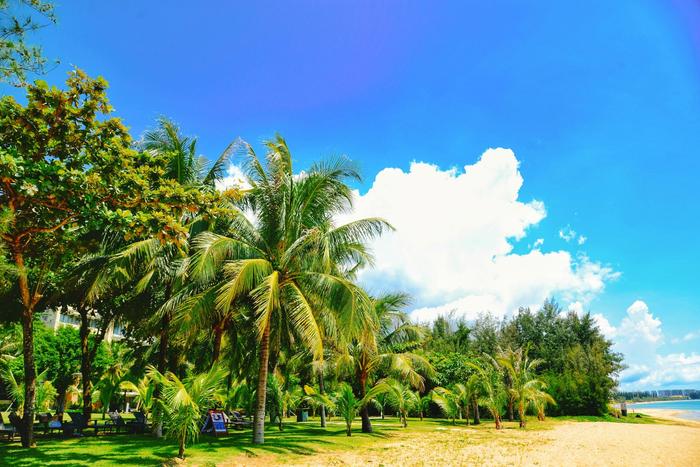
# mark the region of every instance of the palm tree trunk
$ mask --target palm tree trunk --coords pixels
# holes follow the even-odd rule
[[[480,424],[480,419],[479,406],[477,401],[475,399],[474,402],[474,420],[473,424],[476,425]]]
[[[372,427],[368,411],[368,406],[366,405],[361,408],[362,432],[365,433],[372,433]],[[366,394],[366,387],[367,377],[368,377],[367,373],[363,370],[360,376],[360,392],[361,398],[364,398]]]
[[[496,427],[496,429],[500,429],[502,428],[501,417],[499,413],[495,413],[494,416],[495,423]]]
[[[184,454],[185,452],[185,441],[183,437],[179,442],[179,447],[178,458],[183,459],[185,458]]]
[[[520,405],[518,410],[519,420],[519,427],[521,428],[525,428],[526,426],[525,413],[524,407],[520,407]]]
[[[320,411],[321,427],[326,427],[326,409],[324,404],[321,404]],[[321,369],[318,376],[319,388],[319,392],[322,396],[324,393],[324,386],[323,369]]]
[[[219,360],[223,334],[224,330],[224,323],[220,322],[215,325],[213,330],[214,334],[213,352],[212,359],[212,366],[214,366]]]
[[[161,320],[161,328],[159,334],[159,345],[158,370],[161,374],[165,374],[167,367],[167,360],[169,341],[170,313],[165,313]],[[155,437],[160,438],[163,436],[163,421],[161,416],[157,416],[157,422],[153,424],[152,432]],[[160,397],[161,390],[160,385],[156,385],[154,392],[154,398],[156,399]],[[169,298],[171,290],[169,284],[166,288],[166,298]]]
[[[260,345],[260,364],[256,397],[257,401],[253,431],[253,444],[264,444],[264,438],[265,408],[269,357],[270,331],[269,318],[263,333]]]
[[[469,418],[469,403],[465,404],[464,412],[464,416],[467,427],[470,423]]]
[[[514,402],[512,398],[509,398],[508,403],[508,420],[512,422],[513,420],[514,422],[514,406],[513,408]]]
[[[25,391],[22,423],[23,427],[20,433],[23,448],[35,447],[33,432],[34,418],[34,408],[36,392],[36,370],[34,356],[33,327],[34,308],[39,297],[35,294],[31,294],[29,286],[28,276],[19,242],[12,245],[13,256],[17,270],[19,288],[22,306],[23,353]]]
[[[80,331],[79,329],[81,349],[81,374],[83,390],[83,415],[86,421],[91,420],[92,404],[92,383],[91,378],[92,364],[89,349],[89,322],[86,308],[81,305],[78,311],[81,318]]]

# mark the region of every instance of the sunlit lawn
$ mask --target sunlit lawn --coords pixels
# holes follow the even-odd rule
[[[452,425],[449,421],[438,419],[423,420],[409,419],[409,427],[404,430],[394,416],[384,420],[373,419],[374,434],[361,434],[359,418],[354,422],[352,438],[346,436],[343,422],[336,418],[329,422],[327,428],[321,428],[317,419],[304,423],[289,422],[282,431],[270,426],[266,431],[266,443],[262,445],[252,445],[250,430],[236,431],[224,436],[201,435],[198,443],[187,447],[187,463],[197,465],[212,465],[233,458],[242,459],[273,455],[289,461],[303,462],[304,457],[315,453],[343,450],[372,448],[375,443],[379,449],[382,442],[403,430],[415,432],[443,430]],[[21,448],[18,442],[0,442],[0,465],[42,466],[47,465],[140,465],[158,465],[170,463],[177,454],[177,446],[174,440],[156,439],[148,435],[118,434],[65,439],[57,438],[47,439],[39,437],[37,448],[28,451]],[[528,426],[530,430],[547,429],[564,420],[550,419],[543,423],[531,418]],[[619,421],[615,419],[587,417],[567,417],[565,421]],[[493,428],[493,422],[486,420],[478,427],[486,440]],[[647,416],[640,418],[629,417],[623,421],[635,423],[647,423],[655,421]],[[506,423],[506,430],[517,429],[517,423]],[[457,420],[457,426],[463,426],[465,422]]]

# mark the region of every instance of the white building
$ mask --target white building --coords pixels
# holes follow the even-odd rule
[[[71,307],[69,307],[65,313],[59,308],[55,310],[50,310],[41,314],[41,320],[51,329],[56,330],[62,326],[71,326],[76,328],[80,328],[80,315]],[[122,325],[118,323],[111,322],[106,330],[104,340],[107,342],[117,341],[124,338],[124,329]],[[97,318],[90,318],[89,323],[89,328],[91,332],[97,332]]]

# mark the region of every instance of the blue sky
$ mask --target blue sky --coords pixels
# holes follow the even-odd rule
[[[631,367],[623,379],[625,386],[700,386],[700,241],[699,173],[700,121],[700,6],[694,1],[645,0],[570,2],[552,1],[348,2],[168,2],[167,6],[135,1],[103,2],[73,0],[58,3],[59,24],[39,33],[47,55],[62,61],[45,79],[58,85],[73,64],[110,81],[110,98],[118,113],[137,136],[161,114],[175,119],[187,133],[199,136],[201,153],[214,157],[237,135],[256,143],[278,131],[288,139],[299,168],[326,155],[347,154],[359,163],[366,180],[358,188],[363,196],[375,185],[376,198],[383,192],[374,177],[385,168],[397,168],[414,177],[413,160],[438,166],[437,175],[456,167],[453,180],[469,165],[512,175],[518,166],[496,168],[479,157],[489,148],[510,148],[517,159],[524,184],[516,190],[518,209],[537,210],[532,200],[542,202],[547,216],[498,230],[514,249],[497,251],[500,256],[527,255],[535,248],[544,253],[569,252],[571,270],[593,264],[608,271],[597,275],[604,287],[591,286],[578,296],[561,287],[553,294],[605,318],[620,349],[628,354]],[[395,282],[417,293],[417,307],[440,306],[427,285],[398,276]],[[579,234],[567,243],[558,233],[570,228]],[[474,291],[450,288],[454,300]],[[468,224],[464,238],[475,238],[468,229],[485,228]],[[630,338],[634,328],[649,339]],[[675,365],[678,371],[664,373],[661,368]],[[525,235],[511,234],[521,227]],[[469,243],[459,248],[479,248]]]

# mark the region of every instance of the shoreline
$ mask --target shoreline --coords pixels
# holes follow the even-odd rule
[[[626,401],[628,405],[641,405],[652,404],[670,402],[689,402],[695,400],[693,399],[667,399],[665,400],[651,400],[636,402]]]
[[[687,423],[700,427],[700,420],[692,418],[685,418],[681,415],[688,412],[691,412],[687,410],[672,409],[646,408],[638,412],[657,418],[665,419],[677,422]]]

